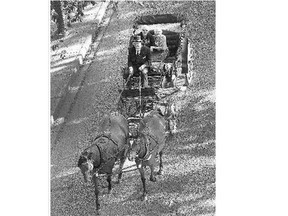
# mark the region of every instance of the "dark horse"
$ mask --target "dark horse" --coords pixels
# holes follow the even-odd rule
[[[112,170],[116,161],[120,158],[120,172],[118,175],[118,182],[119,184],[122,174],[122,169],[126,158],[127,152],[129,146],[128,141],[129,134],[128,127],[128,123],[126,119],[120,114],[116,112],[108,116],[105,116],[100,126],[100,135],[96,137],[93,141],[91,146],[85,149],[82,153],[78,161],[78,165],[84,177],[84,181],[90,180],[91,176],[95,187],[96,205],[97,213],[100,208],[100,205],[98,199],[99,190],[98,189],[98,174],[107,174],[108,190],[109,194],[111,190],[111,182]]]
[[[150,177],[150,181],[155,182],[156,178],[154,174],[154,167],[156,164],[156,160],[155,158],[158,153],[159,155],[160,161],[158,174],[161,175],[163,166],[162,163],[162,158],[163,150],[165,143],[165,120],[163,116],[157,111],[154,110],[145,117],[140,121],[138,136],[130,146],[128,153],[128,160],[135,160],[138,169],[140,173],[143,186],[143,194],[141,198],[143,200],[147,199],[146,195],[147,193],[146,189],[145,180],[144,167],[149,166],[151,171]]]

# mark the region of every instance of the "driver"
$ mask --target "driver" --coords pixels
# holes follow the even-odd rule
[[[151,57],[151,53],[149,48],[143,45],[142,46],[142,41],[140,36],[138,35],[133,38],[133,47],[129,48],[128,61],[128,71],[124,71],[124,79],[126,80],[134,75],[138,75],[141,74],[141,78],[142,82],[144,88],[148,88],[148,69],[150,65]],[[126,87],[130,88],[131,84],[129,80]]]

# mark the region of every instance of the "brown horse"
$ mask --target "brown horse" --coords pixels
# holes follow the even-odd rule
[[[122,176],[122,169],[126,158],[127,152],[129,146],[128,141],[129,134],[128,123],[126,119],[121,114],[117,113],[112,113],[111,115],[105,116],[100,126],[100,135],[96,137],[93,141],[91,146],[85,149],[82,153],[78,161],[78,165],[84,177],[84,181],[90,180],[91,176],[95,187],[96,207],[97,213],[100,208],[100,205],[98,199],[99,192],[98,187],[98,174],[107,174],[108,190],[109,194],[112,188],[111,183],[112,170],[116,161],[120,158],[120,172],[118,175],[118,184]]]
[[[163,149],[165,145],[165,120],[163,116],[159,112],[154,110],[141,120],[139,125],[138,138],[134,140],[130,146],[128,153],[128,159],[135,161],[138,169],[140,173],[143,186],[143,194],[141,198],[143,200],[147,199],[146,195],[147,193],[146,189],[145,180],[144,167],[149,166],[151,171],[150,177],[150,181],[155,182],[156,178],[154,174],[154,167],[156,164],[156,160],[155,158],[158,153],[159,155],[160,161],[158,174],[161,175],[163,167],[162,162]]]

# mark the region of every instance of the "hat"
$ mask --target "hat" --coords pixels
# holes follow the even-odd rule
[[[142,42],[141,37],[138,35],[133,38],[133,42]]]

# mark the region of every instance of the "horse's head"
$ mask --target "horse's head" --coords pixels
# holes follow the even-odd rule
[[[84,152],[80,155],[80,157],[78,161],[78,165],[76,165],[80,168],[82,175],[83,173],[84,180],[85,182],[90,181],[93,168],[93,164],[90,158],[89,157],[89,153],[86,151]]]
[[[131,161],[135,161],[136,158],[143,157],[146,152],[145,146],[147,146],[149,142],[149,139],[144,134],[140,133],[139,133],[137,137],[130,140],[130,144],[128,152],[128,159]]]

